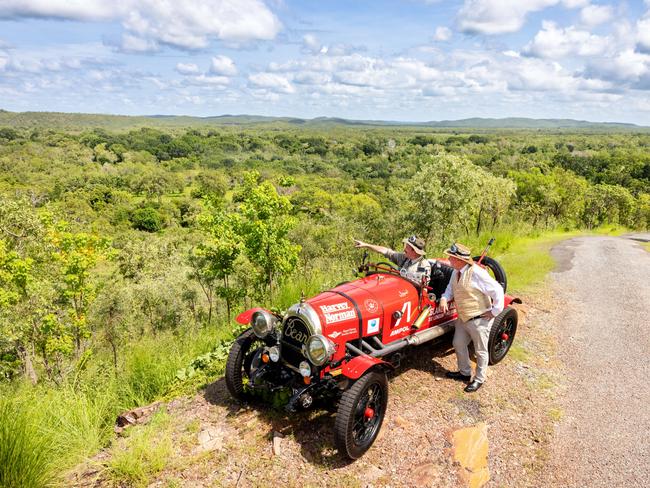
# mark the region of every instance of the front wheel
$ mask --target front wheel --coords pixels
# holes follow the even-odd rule
[[[372,371],[365,374],[344,392],[339,403],[335,424],[335,443],[340,453],[351,459],[358,459],[369,449],[375,440],[381,427],[386,412],[388,397],[388,385],[386,375],[382,372]]]
[[[517,328],[518,320],[518,315],[515,309],[508,307],[495,318],[490,331],[488,346],[489,356],[489,364],[492,365],[499,363],[506,355],[513,343]]]
[[[246,386],[252,373],[260,364],[261,353],[263,350],[264,342],[255,335],[252,329],[246,329],[234,342],[229,353],[226,364],[225,378],[227,387],[232,396],[240,401],[249,400],[249,395]]]

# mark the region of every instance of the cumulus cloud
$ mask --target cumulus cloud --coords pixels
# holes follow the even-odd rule
[[[159,50],[159,46],[157,42],[153,40],[135,36],[131,34],[125,33],[122,37],[122,42],[120,46],[120,49],[126,52],[144,53],[149,52],[154,52]]]
[[[452,34],[451,30],[447,27],[444,26],[440,26],[436,28],[433,38],[436,41],[447,41],[451,38]]]
[[[523,48],[523,52],[528,55],[544,58],[556,59],[572,55],[583,56],[597,56],[603,54],[607,49],[611,41],[608,37],[603,37],[594,35],[587,31],[577,29],[573,26],[566,28],[560,28],[553,22],[549,22],[545,21],[540,31],[535,35],[534,39]]]
[[[641,19],[637,22],[637,46],[639,50],[644,53],[650,53],[650,15],[647,15],[645,18]]]
[[[10,19],[29,18],[50,18],[83,21],[119,21],[127,32],[124,41],[124,49],[136,51],[153,50],[159,43],[187,49],[206,48],[211,38],[235,42],[273,39],[281,28],[280,21],[262,0],[187,0],[180,2],[149,0],[123,0],[116,2],[107,2],[103,0],[4,0],[0,5],[0,18]]]
[[[613,14],[613,10],[611,6],[607,5],[588,5],[581,10],[580,17],[582,23],[590,27],[602,24],[610,20]]]
[[[650,75],[650,55],[638,52],[632,49],[626,49],[604,63],[592,63],[588,66],[587,73],[592,76],[607,80],[612,80],[632,84],[630,85],[640,84],[643,89],[650,89],[650,86],[644,86]]]
[[[295,88],[286,77],[278,74],[266,72],[254,73],[248,77],[249,82],[255,87],[268,90],[272,92],[290,94],[295,92]]]
[[[322,45],[318,38],[312,34],[307,34],[303,36],[303,51],[310,53],[315,54],[320,52],[324,54],[327,53],[328,49],[327,47]]]
[[[178,63],[176,66],[176,71],[183,75],[189,75],[198,74],[200,70],[199,71],[199,67],[195,64],[191,63]]]
[[[238,72],[236,65],[232,59],[224,55],[219,55],[212,58],[211,63],[210,72],[218,75],[227,76],[235,76]]]
[[[543,10],[547,8],[561,3],[568,8],[574,8],[588,5],[588,0],[519,0],[515,1],[507,0],[466,0],[458,14],[458,22],[460,30],[464,32],[493,35],[515,32],[523,27],[526,17],[529,13]]]

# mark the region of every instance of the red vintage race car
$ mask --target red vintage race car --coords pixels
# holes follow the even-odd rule
[[[358,268],[363,277],[339,285],[312,298],[302,299],[283,314],[276,314],[261,308],[248,310],[237,317],[238,323],[251,325],[233,343],[227,361],[225,378],[228,389],[235,398],[244,401],[256,398],[271,399],[276,394],[285,394],[286,409],[309,408],[317,398],[338,406],[335,422],[335,443],[340,453],[352,459],[358,459],[371,447],[380,429],[386,412],[388,396],[387,373],[399,365],[400,359],[409,348],[437,338],[453,330],[457,315],[453,301],[448,312],[443,313],[437,309],[437,300],[445,290],[453,270],[446,259],[432,260],[432,273],[428,283],[415,283],[404,277],[389,263],[367,263]],[[519,317],[511,303],[522,303],[519,299],[506,295],[504,311],[494,320],[489,339],[489,364],[494,365],[505,357],[515,337]],[[490,270],[495,278],[505,289],[507,285],[505,272],[496,260],[482,256],[474,259]]]

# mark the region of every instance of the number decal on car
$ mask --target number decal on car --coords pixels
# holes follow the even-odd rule
[[[412,302],[408,301],[403,304],[403,305],[401,310],[402,314],[398,319],[395,324],[395,328],[399,326],[401,321],[404,316],[406,316],[406,320],[407,324],[410,321],[411,317],[411,303]]]

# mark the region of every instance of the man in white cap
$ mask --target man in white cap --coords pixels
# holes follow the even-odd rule
[[[431,271],[431,264],[428,260],[424,258],[425,252],[425,241],[414,235],[403,240],[404,244],[404,248],[403,252],[397,252],[387,247],[374,245],[363,242],[359,240],[355,240],[355,247],[360,248],[366,248],[383,255],[389,260],[398,266],[401,275],[414,282],[420,284],[425,276],[428,283]]]
[[[458,317],[456,322],[453,343],[457,355],[458,371],[447,373],[447,377],[461,381],[469,382],[465,389],[466,392],[473,392],[479,389],[485,380],[489,357],[488,344],[490,331],[494,318],[504,309],[504,291],[500,284],[483,268],[473,262],[469,247],[455,243],[444,252],[449,256],[451,266],[455,269],[448,285],[439,302],[439,307],[444,312],[448,312],[448,301],[455,300]],[[472,371],[469,358],[468,347],[470,342],[474,343],[477,360],[476,374],[470,383]]]

